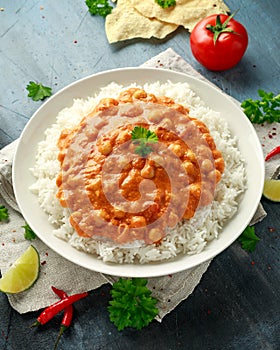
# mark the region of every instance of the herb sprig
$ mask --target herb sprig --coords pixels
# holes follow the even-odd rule
[[[33,230],[30,227],[26,222],[26,225],[22,226],[23,229],[24,227],[24,235],[25,239],[30,240],[32,240],[36,238],[37,237]]]
[[[37,101],[42,100],[52,95],[52,90],[50,87],[44,86],[40,83],[36,83],[32,81],[30,81],[26,88],[29,92],[28,97],[31,97],[33,101]]]
[[[160,6],[165,9],[166,8],[168,8],[176,5],[176,0],[155,0],[156,3]]]
[[[275,96],[272,92],[266,92],[263,90],[258,90],[258,93],[261,99],[259,100],[248,99],[243,101],[241,105],[246,115],[252,123],[261,124],[265,122],[271,123],[276,122],[280,122],[280,94]]]
[[[109,303],[108,310],[110,319],[120,331],[127,327],[132,327],[138,329],[140,329],[148,325],[158,313],[158,309],[155,307],[158,300],[151,296],[151,292],[147,285],[147,279],[137,278],[127,279],[119,278],[119,280],[114,283],[110,292],[113,298]]]
[[[239,240],[243,249],[249,252],[253,252],[255,250],[256,246],[256,245],[260,239],[255,233],[255,229],[254,226],[247,226],[247,227],[243,232],[239,238],[238,240]]]
[[[143,157],[147,155],[153,151],[152,147],[148,144],[155,143],[159,140],[156,134],[156,133],[149,130],[141,126],[135,126],[131,134],[133,142],[133,144],[137,144],[138,145],[135,150],[135,153],[138,154]]]
[[[105,17],[112,12],[113,7],[109,5],[108,1],[106,0],[86,0],[85,2],[88,7],[90,14],[95,15],[99,15],[103,17]]]
[[[0,221],[7,221],[9,218],[9,213],[7,208],[3,205],[1,205],[0,208]]]

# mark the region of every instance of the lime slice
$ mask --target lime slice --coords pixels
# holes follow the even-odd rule
[[[270,200],[276,202],[280,202],[280,180],[272,179],[268,179],[264,181],[263,196]]]
[[[13,264],[7,272],[3,276],[0,280],[0,291],[13,294],[21,292],[26,290],[32,286],[38,278],[40,269],[40,261],[38,251],[31,245]]]

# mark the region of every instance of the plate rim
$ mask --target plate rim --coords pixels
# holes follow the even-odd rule
[[[72,89],[77,85],[108,75],[125,73],[128,74],[143,71],[157,73],[165,75],[170,75],[178,78],[183,78],[190,84],[190,88],[193,89],[191,85],[190,81],[195,82],[199,85],[201,84],[207,89],[214,90],[225,98],[227,102],[239,110],[244,116],[244,121],[247,125],[253,138],[259,142],[255,145],[257,154],[259,151],[262,155],[262,148],[255,129],[248,119],[230,96],[225,93],[212,83],[185,73],[162,68],[142,67],[123,67],[99,72],[79,79],[67,85],[58,91],[39,107],[33,114],[21,133],[14,156],[12,171],[12,179],[16,200],[24,218],[26,215],[26,211],[22,204],[17,185],[17,177],[16,170],[20,155],[21,147],[25,140],[25,135],[40,113],[64,93]],[[193,262],[187,269],[182,265],[180,269],[172,260],[155,263],[139,264],[119,264],[103,262],[100,259],[94,258],[100,261],[102,266],[98,265],[98,269],[94,266],[90,266],[82,261],[75,261],[64,252],[60,252],[51,244],[43,236],[36,228],[35,231],[40,240],[44,242],[47,246],[63,257],[75,264],[94,271],[107,274],[125,277],[156,277],[179,272],[190,269],[214,258],[231,245],[238,237],[242,231],[232,237],[223,248],[219,249],[211,254],[205,254],[205,250],[199,255],[203,258],[197,263]],[[242,223],[243,230],[249,224],[259,204],[263,190],[259,189],[259,191],[256,195],[256,200],[249,213],[247,220]],[[260,183],[264,183],[264,162],[260,162],[259,166],[260,176]],[[137,272],[130,267],[125,273],[123,267],[132,266],[137,266]],[[144,272],[155,265],[159,267],[156,273],[154,268]],[[161,267],[166,267],[167,264],[169,266],[167,270],[161,271]],[[33,230],[34,227],[32,222],[28,223]],[[76,251],[77,249],[72,247],[67,243],[68,246]],[[83,252],[79,252],[88,256],[89,254]],[[102,87],[99,85],[97,91]],[[221,229],[219,235],[223,234]],[[88,96],[84,96],[80,98],[85,98]],[[73,97],[71,102],[73,105]],[[107,85],[106,82],[103,86]],[[190,256],[184,256],[185,258]]]

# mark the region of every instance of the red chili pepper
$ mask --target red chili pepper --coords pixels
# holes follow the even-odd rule
[[[62,321],[61,320],[60,330],[56,341],[54,346],[54,350],[56,350],[58,344],[61,337],[65,330],[69,328],[71,324],[73,316],[73,306],[72,304],[68,306],[65,309]],[[69,297],[68,296],[63,290],[58,289],[53,286],[52,285],[52,289],[61,299],[65,299]]]
[[[278,146],[273,149],[266,155],[265,160],[266,161],[273,157],[274,156],[280,153],[280,146]]]
[[[85,293],[80,293],[72,295],[53,304],[46,308],[39,316],[35,322],[31,327],[45,324],[49,321],[57,314],[64,309],[75,302],[87,296],[89,292],[83,292]]]

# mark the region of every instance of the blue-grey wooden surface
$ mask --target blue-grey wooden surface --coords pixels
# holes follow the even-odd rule
[[[249,47],[242,61],[235,68],[221,73],[207,71],[193,59],[189,45],[189,35],[185,30],[179,29],[164,40],[138,40],[109,45],[104,32],[104,18],[90,16],[83,0],[38,1],[34,0],[0,0],[0,87],[0,149],[17,138],[30,117],[42,103],[28,99],[25,87],[30,80],[41,81],[55,92],[75,80],[97,72],[117,67],[138,66],[153,56],[171,47],[209,79],[235,98],[242,100],[249,97],[257,98],[257,90],[261,88],[268,91],[279,92],[280,68],[279,20],[280,0],[226,0],[231,10],[240,9],[235,18],[245,25],[249,33]],[[163,320],[162,324],[155,322],[141,331],[129,329],[119,333],[110,322],[106,310],[109,298],[109,286],[105,286],[91,293],[89,297],[76,304],[74,324],[63,336],[58,349],[102,349],[106,350],[125,349],[161,349],[165,350],[182,349],[280,349],[280,312],[279,235],[280,225],[278,204],[262,200],[268,215],[264,221],[256,225],[256,232],[262,238],[254,253],[246,253],[237,242],[216,258],[192,295]],[[0,350],[19,350],[29,348],[40,350],[52,349],[58,331],[59,317],[38,331],[28,328],[39,313],[20,315],[10,307],[5,294],[0,294]]]

